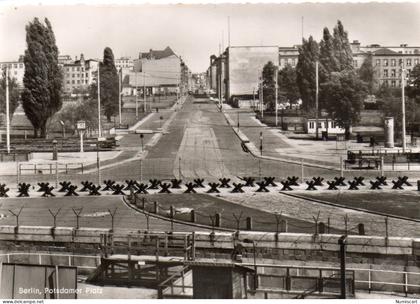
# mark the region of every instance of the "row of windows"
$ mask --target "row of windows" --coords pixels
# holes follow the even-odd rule
[[[331,128],[336,128],[337,126],[336,122],[334,121],[328,121],[328,127]],[[318,122],[318,128],[326,128],[327,124],[327,122]],[[309,123],[309,129],[315,129],[315,122],[311,121]]]
[[[84,67],[73,67],[69,68],[71,67],[66,67],[66,70],[67,72],[72,71],[82,71],[82,72],[84,71]]]
[[[391,66],[397,66],[397,60],[395,59],[384,59],[382,60],[383,66],[385,66],[386,67],[390,65]],[[412,59],[408,58],[405,62],[406,66],[412,66],[413,61],[415,65],[419,64],[419,59],[414,59],[414,62]],[[381,59],[376,59],[376,66],[381,66]],[[399,59],[398,61],[398,65],[401,66],[403,65],[404,61],[403,59]]]
[[[68,84],[72,83],[70,84],[77,84],[75,83],[80,84],[88,84],[88,80],[77,80],[77,82],[74,80],[67,80],[66,83]]]
[[[83,77],[81,78],[88,77],[88,73],[84,73],[78,74],[80,73],[76,74],[71,74],[67,73],[66,76],[68,78],[70,78],[70,74],[72,78],[78,77],[76,78]]]
[[[6,63],[4,64],[0,64],[0,68],[7,68],[5,67],[12,68],[16,69],[18,68],[22,68],[20,69],[24,68],[24,67],[23,63],[16,64],[18,63],[10,64],[12,63],[6,64]]]
[[[296,64],[297,59],[293,58],[283,58],[285,59],[280,59],[280,66],[286,65],[289,64],[294,67]],[[284,64],[282,62],[283,60]]]
[[[392,87],[397,87],[397,82],[398,84],[398,86],[401,87],[401,80],[398,81],[398,82],[395,80],[387,81],[389,80],[384,80],[383,82],[384,84],[389,86],[390,85]]]
[[[388,70],[389,69],[384,69],[383,72],[383,77],[395,77],[397,76],[396,71],[398,70],[394,69]],[[398,72],[398,77],[401,77],[401,69],[399,69]],[[407,69],[408,74],[412,73],[411,72],[411,69]],[[389,72],[390,70],[390,74]]]

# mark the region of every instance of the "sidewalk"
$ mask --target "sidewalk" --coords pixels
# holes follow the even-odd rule
[[[357,143],[353,141],[344,142],[328,141],[317,141],[308,139],[288,138],[280,129],[267,126],[255,118],[255,114],[248,110],[240,109],[236,109],[223,105],[223,113],[234,131],[253,155],[261,158],[280,161],[288,163],[299,164],[310,167],[321,168],[341,171],[341,160],[347,159],[347,149],[352,150],[371,150],[367,143]],[[384,173],[391,174],[419,175],[420,164],[410,164],[410,169],[405,165],[395,165],[394,171],[389,163],[384,166]],[[356,170],[345,170],[348,171],[357,171],[357,174],[377,173],[378,170]],[[261,157],[260,145],[261,141],[260,136],[261,131],[263,136],[262,142],[263,150]],[[390,152],[399,148],[385,149]],[[239,118],[239,131],[238,128],[238,116]]]
[[[143,118],[130,128],[133,133],[118,136],[120,138],[118,141],[118,150],[114,151],[104,151],[99,153],[101,169],[108,168],[132,160],[143,158],[147,155],[147,149],[155,145],[159,140],[163,132],[165,132],[177,113],[177,109],[182,106],[186,99],[184,95],[170,109],[160,109],[159,112],[152,112]],[[68,164],[72,163],[83,164],[84,172],[88,173],[93,170],[96,170],[97,152],[75,152],[71,153],[58,153],[58,163],[63,164]],[[56,162],[52,160],[52,153],[34,153],[33,159],[27,162],[18,162],[22,165],[43,164],[51,164]],[[17,162],[5,162],[1,164],[0,172],[0,176],[8,176],[17,174]],[[145,129],[154,131],[150,134],[144,134],[143,141],[138,134],[134,133],[137,129]],[[144,150],[142,150],[142,141]]]

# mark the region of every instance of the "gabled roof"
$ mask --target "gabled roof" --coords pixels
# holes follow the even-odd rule
[[[393,55],[398,54],[398,53],[387,48],[381,48],[373,52],[374,55]]]
[[[151,48],[149,52],[140,52],[139,57],[141,60],[142,58],[149,59],[160,59],[168,57],[173,55],[177,56],[169,46],[162,50],[152,50]]]

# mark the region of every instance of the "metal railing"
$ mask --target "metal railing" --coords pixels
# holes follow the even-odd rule
[[[351,277],[354,279],[352,290],[354,291],[358,290],[379,291],[383,291],[383,286],[399,286],[406,296],[410,293],[420,293],[420,272],[388,270],[386,270],[367,268],[355,268],[349,267],[345,270],[352,273]],[[332,273],[339,273],[341,269],[332,267],[312,266],[295,266],[289,265],[261,264],[243,263],[239,265],[253,267],[259,269],[263,268],[282,269],[285,271],[286,275],[271,274],[258,273],[258,278],[267,277],[284,277],[285,279],[283,288],[272,289],[271,292],[276,293],[291,290],[291,278],[306,277],[301,274],[312,271],[318,271],[318,278],[329,279],[323,274]],[[380,273],[381,277],[387,274],[393,274],[388,280],[374,280],[373,276]],[[401,278],[401,282],[395,279],[396,276]],[[367,288],[363,288],[362,284],[367,284]],[[259,291],[267,292],[267,290],[262,289]],[[319,291],[322,290],[318,284]],[[309,277],[307,278],[314,278],[315,276]],[[367,280],[363,279],[365,276]]]
[[[37,164],[35,163],[33,164],[19,164],[18,169],[19,175],[29,175],[46,174],[50,174],[50,175],[62,173],[63,174],[75,173],[79,173],[83,174],[84,168],[84,163],[41,163]]]
[[[185,283],[185,275],[191,270],[189,266],[184,266],[180,271],[174,274],[168,278],[158,285],[158,299],[164,299],[166,295],[170,298],[193,298],[189,295],[185,295],[186,289],[191,289],[193,288],[192,284],[187,286]],[[176,293],[178,287],[182,293]],[[176,284],[180,280],[180,285]]]
[[[100,256],[92,255],[77,255],[71,254],[49,253],[42,253],[20,252],[13,252],[11,253],[4,253],[0,254],[0,259],[6,259],[6,263],[13,263],[15,258],[15,257],[19,257],[28,258],[28,263],[32,256],[36,258],[38,265],[48,264],[43,257],[57,258],[63,258],[68,262],[59,265],[68,266],[75,266],[81,269],[95,269],[99,266],[101,261]],[[95,266],[82,265],[78,259],[89,259],[94,260]],[[31,263],[34,263],[34,260],[32,258]],[[60,260],[63,261],[63,259]]]

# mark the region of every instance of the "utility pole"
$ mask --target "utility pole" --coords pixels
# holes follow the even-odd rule
[[[122,117],[121,115],[122,111],[121,106],[122,108],[122,104],[121,100],[122,98],[121,93],[122,95],[121,89],[122,83],[121,85],[122,79],[121,80],[122,74],[122,70],[120,67],[119,76],[119,126],[121,126],[122,122]]]
[[[228,16],[228,47],[230,47],[230,16]]]
[[[98,63],[98,79],[97,83],[98,89],[97,87],[98,101],[98,138],[102,137],[101,124],[101,108],[100,91],[100,60]]]
[[[276,66],[274,71],[275,71],[275,104],[275,122],[276,128],[278,125],[278,67]]]
[[[7,64],[6,66],[6,76],[5,74],[6,80],[6,138],[7,152],[9,155],[10,151],[10,121],[9,114],[10,116],[9,102],[10,104],[9,95],[9,70]]]
[[[263,91],[264,87],[264,81],[262,77],[261,82],[261,116],[263,119],[264,111],[264,101],[263,103],[264,99],[263,99],[264,97]]]
[[[135,89],[136,87],[135,100],[136,116],[137,119],[138,117],[138,77],[137,77],[138,75],[136,70],[135,75]]]
[[[147,109],[146,104],[146,93],[145,78],[145,73],[143,70],[143,91],[144,107],[144,111],[145,113]]]
[[[316,88],[315,105],[316,111],[315,115],[316,125],[316,139],[319,139],[319,135],[318,120],[318,113],[319,111],[318,106],[319,108],[318,99],[319,92],[318,85],[318,65],[319,65],[318,61],[315,62],[316,74]]]
[[[406,151],[406,127],[405,108],[405,70],[406,69],[402,68],[401,74],[401,78],[402,96],[402,145],[403,153],[407,152]]]

